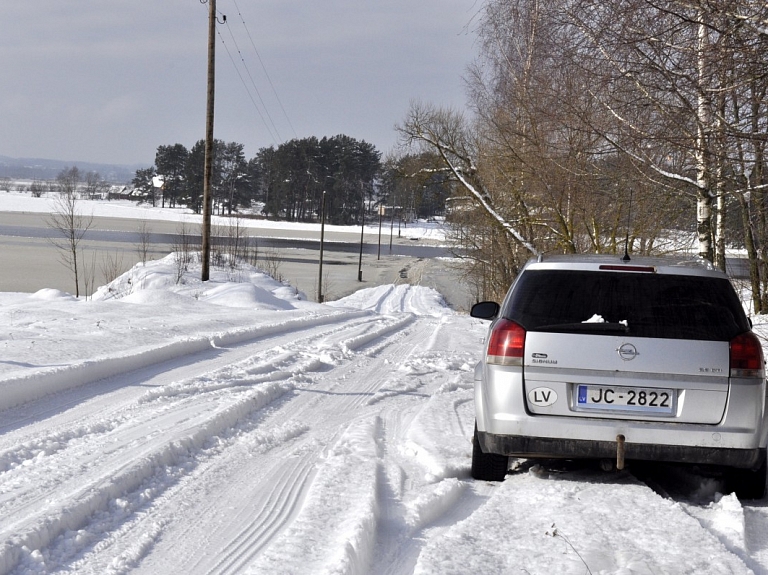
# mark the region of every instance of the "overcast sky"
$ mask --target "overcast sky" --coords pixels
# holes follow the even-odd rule
[[[346,135],[373,143],[385,155],[398,142],[394,126],[404,118],[412,99],[463,109],[466,101],[463,78],[476,53],[474,27],[483,0],[217,0],[217,10],[227,16],[227,24],[218,26],[215,137],[244,144],[248,159],[260,149],[298,137]],[[196,0],[31,0],[0,3],[0,59],[3,78],[0,117],[0,155],[103,163],[151,165],[158,145],[181,143],[188,147],[205,136],[207,22],[208,6]]]

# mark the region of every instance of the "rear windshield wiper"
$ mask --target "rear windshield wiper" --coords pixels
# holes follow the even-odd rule
[[[537,326],[530,331],[549,332],[571,332],[594,333],[623,333],[625,334],[629,332],[629,327],[623,323],[597,322],[578,322],[574,323],[568,323]]]

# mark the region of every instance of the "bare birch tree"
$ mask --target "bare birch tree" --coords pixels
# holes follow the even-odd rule
[[[763,172],[766,120],[766,84],[768,64],[764,57],[767,39],[768,4],[742,0],[723,0],[719,2],[676,0],[654,3],[644,0],[620,0],[606,4],[595,0],[573,3],[567,16],[595,48],[611,81],[620,91],[594,91],[594,97],[620,121],[629,137],[621,143],[608,132],[605,139],[631,157],[653,177],[696,199],[698,253],[725,270],[725,251],[728,244],[727,215],[729,204],[741,212],[743,241],[749,256],[755,310],[767,309],[768,247],[762,248],[765,238],[765,182]]]
[[[80,281],[82,258],[80,245],[86,233],[93,224],[93,216],[84,216],[80,211],[78,198],[76,192],[71,188],[55,196],[53,200],[53,211],[47,219],[47,224],[58,233],[58,237],[53,238],[51,242],[59,251],[60,261],[72,271],[75,287],[75,296],[80,297]]]
[[[405,143],[416,143],[438,153],[463,195],[472,201],[472,215],[457,213],[457,235],[465,244],[465,253],[488,254],[494,226],[511,240],[511,245],[529,252],[616,252],[626,246],[630,252],[655,253],[678,249],[692,250],[724,270],[728,245],[742,241],[748,253],[755,311],[768,310],[768,179],[765,166],[768,120],[768,5],[748,0],[612,0],[486,0],[478,20],[480,56],[467,77],[472,118],[421,104],[413,105],[400,129]],[[482,262],[478,254],[476,270],[501,263]],[[696,238],[686,246],[685,238]]]
[[[531,241],[518,227],[512,219],[508,218],[500,211],[497,199],[486,183],[478,167],[478,151],[476,139],[462,115],[454,111],[441,109],[414,103],[411,107],[408,116],[398,129],[406,145],[424,145],[436,152],[444,162],[444,167],[461,187],[463,191],[475,200],[484,212],[518,244],[533,255],[538,255],[538,250]]]

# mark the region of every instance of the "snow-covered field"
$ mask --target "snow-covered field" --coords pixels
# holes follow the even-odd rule
[[[86,301],[49,289],[34,294],[0,293],[0,409],[0,573],[295,574],[677,574],[768,573],[768,511],[764,502],[748,503],[718,493],[719,481],[676,468],[605,473],[588,466],[519,463],[503,484],[480,483],[469,478],[473,372],[486,324],[448,310],[434,290],[406,285],[373,287],[327,306],[309,302],[293,289],[252,268],[214,269],[210,283],[200,284],[194,265],[182,284],[176,285],[173,256],[129,271]]]

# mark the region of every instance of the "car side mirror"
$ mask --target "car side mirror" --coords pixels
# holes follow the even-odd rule
[[[490,301],[483,301],[485,302],[480,302],[473,305],[470,311],[470,316],[481,319],[491,320],[497,317],[500,310],[500,306],[498,303]]]

